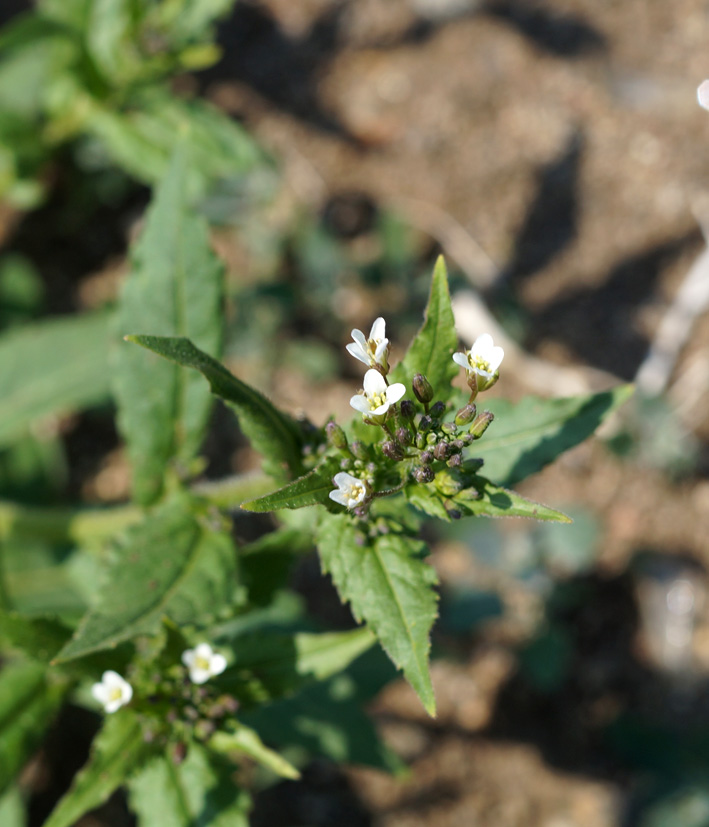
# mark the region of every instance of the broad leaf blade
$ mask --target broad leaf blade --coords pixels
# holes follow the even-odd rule
[[[118,323],[120,333],[151,332],[166,336],[188,336],[209,353],[219,355],[222,339],[221,309],[223,267],[211,249],[206,221],[191,210],[186,188],[189,161],[186,148],[178,150],[149,210],[145,228],[133,254],[132,272],[125,284],[119,304]],[[174,458],[186,465],[200,448],[213,400],[199,378],[173,365],[140,352],[121,343],[116,352],[115,390],[119,406],[119,424],[126,439],[133,468],[134,493],[140,503],[153,503],[162,494],[166,464]]]
[[[258,451],[274,462],[286,464],[292,476],[297,476],[302,472],[301,451],[303,438],[300,429],[294,420],[280,411],[262,394],[235,377],[217,361],[201,351],[189,339],[139,335],[126,336],[129,341],[140,345],[179,365],[197,370],[208,380],[212,392],[230,404],[238,415],[242,429]]]
[[[193,742],[190,746],[185,760],[177,766],[169,757],[161,755],[154,758],[128,783],[131,807],[137,814],[141,824],[154,827],[249,827],[248,815],[251,805],[251,799],[247,792],[236,785],[233,776],[233,767],[209,753],[200,745]]]
[[[319,529],[317,542],[323,570],[330,573],[341,599],[349,603],[357,620],[366,622],[397,667],[401,669],[431,715],[435,715],[435,702],[428,664],[430,644],[429,633],[437,614],[437,597],[433,588],[437,581],[434,569],[421,559],[425,551],[424,543],[392,533],[362,542],[363,538],[358,536],[354,525],[348,515],[325,515]]]
[[[24,434],[30,425],[49,415],[67,413],[104,400],[109,394],[108,352],[110,337],[110,315],[101,312],[26,325],[0,337],[0,447],[6,446]]]
[[[256,731],[239,723],[234,722],[230,728],[216,732],[208,742],[209,748],[220,754],[230,755],[236,753],[243,753],[283,778],[292,779],[298,779],[300,775],[299,771],[280,755],[264,745]]]
[[[72,827],[84,813],[99,806],[140,767],[156,748],[145,742],[139,720],[133,712],[125,709],[106,718],[102,729],[94,740],[89,761],[76,776],[70,790],[63,796],[42,827]]]
[[[409,388],[412,377],[417,373],[422,373],[427,377],[433,388],[437,398],[444,401],[452,394],[451,381],[457,374],[459,369],[453,361],[452,356],[458,344],[450,298],[446,266],[443,257],[440,255],[435,265],[424,324],[412,342],[402,362],[392,373],[391,381],[405,383]]]
[[[60,650],[66,643],[71,635],[71,630],[57,619],[43,618],[30,618],[14,612],[0,612],[0,641],[6,642],[11,646],[19,649],[35,660],[48,663]]]
[[[536,397],[526,397],[516,404],[495,398],[485,404],[495,415],[494,421],[482,439],[473,446],[474,455],[485,460],[484,471],[486,476],[505,486],[511,486],[542,469],[565,451],[587,439],[608,416],[627,400],[633,393],[633,385],[624,385],[607,392],[557,399],[544,399]]]
[[[47,679],[45,667],[37,663],[19,662],[6,665],[0,671],[0,792],[4,790],[34,751],[39,745],[46,729],[60,708],[68,687],[68,683],[60,681],[52,682]]]
[[[296,509],[312,505],[322,504],[328,505],[332,502],[329,498],[329,493],[334,489],[333,476],[339,471],[339,463],[333,459],[329,459],[305,475],[289,483],[285,486],[271,493],[251,501],[242,503],[241,508],[254,512],[268,512],[283,509]]]
[[[231,539],[226,533],[214,529],[193,515],[188,501],[180,499],[166,504],[147,518],[144,523],[129,529],[117,546],[94,608],[84,617],[72,639],[56,658],[58,662],[69,660],[110,647],[141,634],[154,633],[159,628],[162,617],[166,616],[179,625],[208,619],[230,600],[235,585],[236,553]]]
[[[464,492],[449,499],[453,506],[462,510],[464,514],[488,516],[493,517],[525,517],[543,521],[548,521],[564,523],[572,523],[571,519],[563,513],[529,500],[514,492],[495,485],[482,478],[477,478],[475,485],[480,494],[479,499],[468,499]]]

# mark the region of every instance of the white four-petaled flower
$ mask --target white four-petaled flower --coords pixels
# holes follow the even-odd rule
[[[129,703],[132,698],[133,692],[131,685],[118,674],[115,671],[109,670],[103,673],[101,682],[93,684],[91,691],[93,696],[98,702],[102,704],[106,713],[112,713],[116,711],[121,707]]]
[[[386,373],[388,369],[389,340],[385,336],[385,320],[379,316],[373,323],[368,340],[360,329],[352,329],[351,334],[354,341],[346,346],[347,351],[354,357],[370,367],[380,366]]]
[[[329,497],[334,501],[351,509],[354,508],[363,502],[368,493],[366,484],[361,480],[346,472],[340,472],[334,476],[333,481],[337,488],[329,492]]]
[[[387,385],[383,376],[376,369],[370,369],[365,374],[363,381],[364,393],[353,396],[350,401],[351,406],[362,413],[366,417],[377,420],[383,421],[391,405],[396,403],[406,392],[405,386],[401,383]]]
[[[222,654],[215,653],[209,643],[200,643],[193,649],[184,651],[181,658],[184,665],[188,668],[190,679],[193,683],[200,684],[204,683],[212,677],[219,675],[225,670],[227,664],[226,659]]]
[[[486,333],[478,337],[469,351],[455,353],[452,358],[458,364],[466,369],[469,373],[473,373],[485,380],[480,391],[493,380],[504,357],[504,351],[502,347],[494,345],[490,334]]]

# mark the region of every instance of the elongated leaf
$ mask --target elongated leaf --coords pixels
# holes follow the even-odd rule
[[[56,619],[42,618],[29,618],[14,612],[2,612],[0,616],[0,639],[21,650],[35,660],[48,663],[60,650],[66,643],[71,635],[71,630]]]
[[[308,473],[274,492],[242,504],[241,508],[254,512],[268,512],[283,509],[296,509],[312,505],[322,504],[328,505],[332,502],[329,498],[329,493],[334,489],[333,476],[339,471],[339,463],[334,459],[330,458]]]
[[[110,316],[102,312],[40,322],[15,329],[0,337],[0,447],[6,446],[24,434],[30,425],[51,414],[64,414],[101,401],[107,397],[109,392],[108,350],[110,333]]]
[[[76,776],[70,789],[62,798],[42,827],[72,827],[84,813],[99,806],[135,772],[139,769],[157,748],[145,742],[139,719],[131,710],[123,709],[105,719],[103,727],[95,739],[88,762]]]
[[[453,506],[463,511],[464,514],[479,515],[494,517],[510,517],[514,516],[532,518],[538,520],[565,523],[572,523],[571,519],[563,513],[529,500],[514,492],[497,486],[482,478],[477,478],[475,485],[481,495],[478,499],[469,499],[465,491],[449,499]]]
[[[280,755],[264,745],[256,731],[234,721],[230,728],[216,732],[208,742],[209,748],[220,754],[244,753],[279,776],[290,779],[296,779],[300,777],[299,771]]]
[[[291,635],[268,633],[241,636],[235,639],[231,646],[235,663],[218,680],[218,685],[234,694],[241,703],[260,703],[292,693],[307,683],[325,679],[343,670],[374,643],[374,636],[366,627],[347,632],[316,634],[302,633]]]
[[[130,805],[138,816],[141,824],[147,827],[249,827],[250,795],[235,784],[233,766],[226,764],[224,760],[209,754],[200,744],[192,743],[189,747],[186,759],[177,766],[168,756],[160,755],[152,759],[129,783]]]
[[[147,518],[144,523],[129,529],[116,549],[103,586],[99,591],[94,608],[85,616],[72,639],[57,656],[56,661],[65,661],[110,647],[141,634],[154,633],[165,615],[179,625],[209,618],[230,600],[235,584],[236,555],[231,538],[224,532],[213,529],[194,516],[186,499],[181,498],[163,506]]]
[[[542,469],[565,451],[587,439],[608,416],[627,400],[633,393],[633,385],[624,385],[607,392],[557,399],[547,399],[528,397],[515,404],[499,399],[491,400],[485,404],[495,415],[494,421],[482,439],[470,450],[485,460],[484,471],[486,476],[504,486],[511,486]]]
[[[190,158],[182,146],[177,152],[150,208],[145,229],[134,251],[131,275],[126,282],[120,300],[118,318],[120,333],[144,332],[190,336],[206,351],[218,355],[222,339],[221,311],[223,267],[211,250],[206,222],[191,210],[186,191],[186,178]],[[163,491],[166,464],[173,458],[186,465],[200,448],[212,404],[211,397],[198,377],[180,370],[174,365],[120,343],[116,353],[115,391],[119,405],[119,424],[126,439],[133,468],[133,482],[136,499],[145,505],[154,502]]]
[[[443,257],[439,256],[434,268],[430,294],[426,311],[424,324],[412,342],[402,362],[392,373],[392,381],[405,383],[409,389],[412,377],[417,373],[422,373],[427,377],[433,388],[437,399],[444,401],[448,399],[452,391],[451,380],[457,375],[458,368],[451,358],[458,344],[448,285],[447,270]]]
[[[114,82],[127,80],[133,66],[139,62],[140,57],[134,44],[135,35],[132,31],[132,3],[128,0],[94,0],[90,5],[89,19],[86,31],[86,41],[87,49],[94,63],[109,80]]]
[[[18,786],[14,785],[6,790],[4,794],[0,795],[0,823],[5,827],[25,827],[27,821],[21,794]]]
[[[427,548],[420,541],[391,533],[368,540],[358,535],[349,515],[325,515],[319,528],[317,541],[323,570],[330,573],[341,599],[350,603],[355,619],[367,623],[397,667],[401,669],[421,699],[429,714],[435,715],[435,702],[428,664],[430,644],[429,633],[437,614],[437,597],[433,588],[437,581],[434,569],[421,559]]]
[[[138,335],[132,335],[125,338],[150,350],[179,365],[197,370],[208,380],[212,392],[230,404],[239,416],[241,428],[257,450],[274,462],[286,464],[293,476],[298,476],[302,471],[301,455],[302,435],[296,422],[278,409],[258,391],[238,379],[219,363],[199,350],[188,339]]]
[[[45,666],[30,662],[20,662],[3,666],[0,672],[0,793],[4,790],[34,751],[38,747],[46,729],[60,708],[69,685],[63,680],[51,681],[47,679]]]

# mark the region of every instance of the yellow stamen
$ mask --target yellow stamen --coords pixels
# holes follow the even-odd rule
[[[118,687],[113,687],[115,688],[110,689],[108,695],[108,699],[110,702],[119,700],[123,697],[123,693],[122,689]]]
[[[209,671],[210,667],[209,660],[203,657],[197,656],[194,663],[195,668],[205,671]]]
[[[375,410],[386,403],[386,392],[383,393],[373,394],[369,397],[370,407],[371,410]]]

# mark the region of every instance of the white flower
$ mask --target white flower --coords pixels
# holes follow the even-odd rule
[[[485,333],[479,336],[475,341],[470,351],[455,353],[452,358],[458,364],[466,369],[469,373],[473,373],[486,380],[480,390],[491,384],[504,357],[504,351],[502,347],[493,345],[493,340],[490,334]]]
[[[699,105],[703,108],[709,110],[709,80],[704,80],[700,85],[697,90],[697,97]]]
[[[194,649],[183,652],[181,658],[184,665],[188,667],[190,679],[193,683],[200,684],[204,683],[212,677],[219,675],[225,670],[227,664],[226,659],[222,654],[215,653],[209,643],[200,643]]]
[[[329,497],[334,501],[351,509],[363,502],[367,495],[367,486],[363,481],[346,472],[340,472],[334,476],[333,481],[337,488],[329,492]]]
[[[364,393],[353,396],[350,401],[350,406],[359,411],[366,417],[383,421],[391,405],[397,402],[406,392],[405,386],[401,383],[397,383],[387,386],[385,379],[376,369],[370,369],[365,374],[363,382],[364,388]]]
[[[98,702],[102,704],[106,713],[112,713],[118,710],[122,706],[128,704],[132,698],[133,692],[131,685],[126,681],[115,671],[110,670],[103,673],[101,682],[93,684],[91,691],[93,696]]]
[[[368,340],[364,338],[363,332],[358,329],[354,329],[350,332],[354,341],[346,346],[347,351],[354,357],[370,367],[381,366],[387,373],[388,367],[389,340],[385,336],[385,320],[379,316],[373,323]]]

